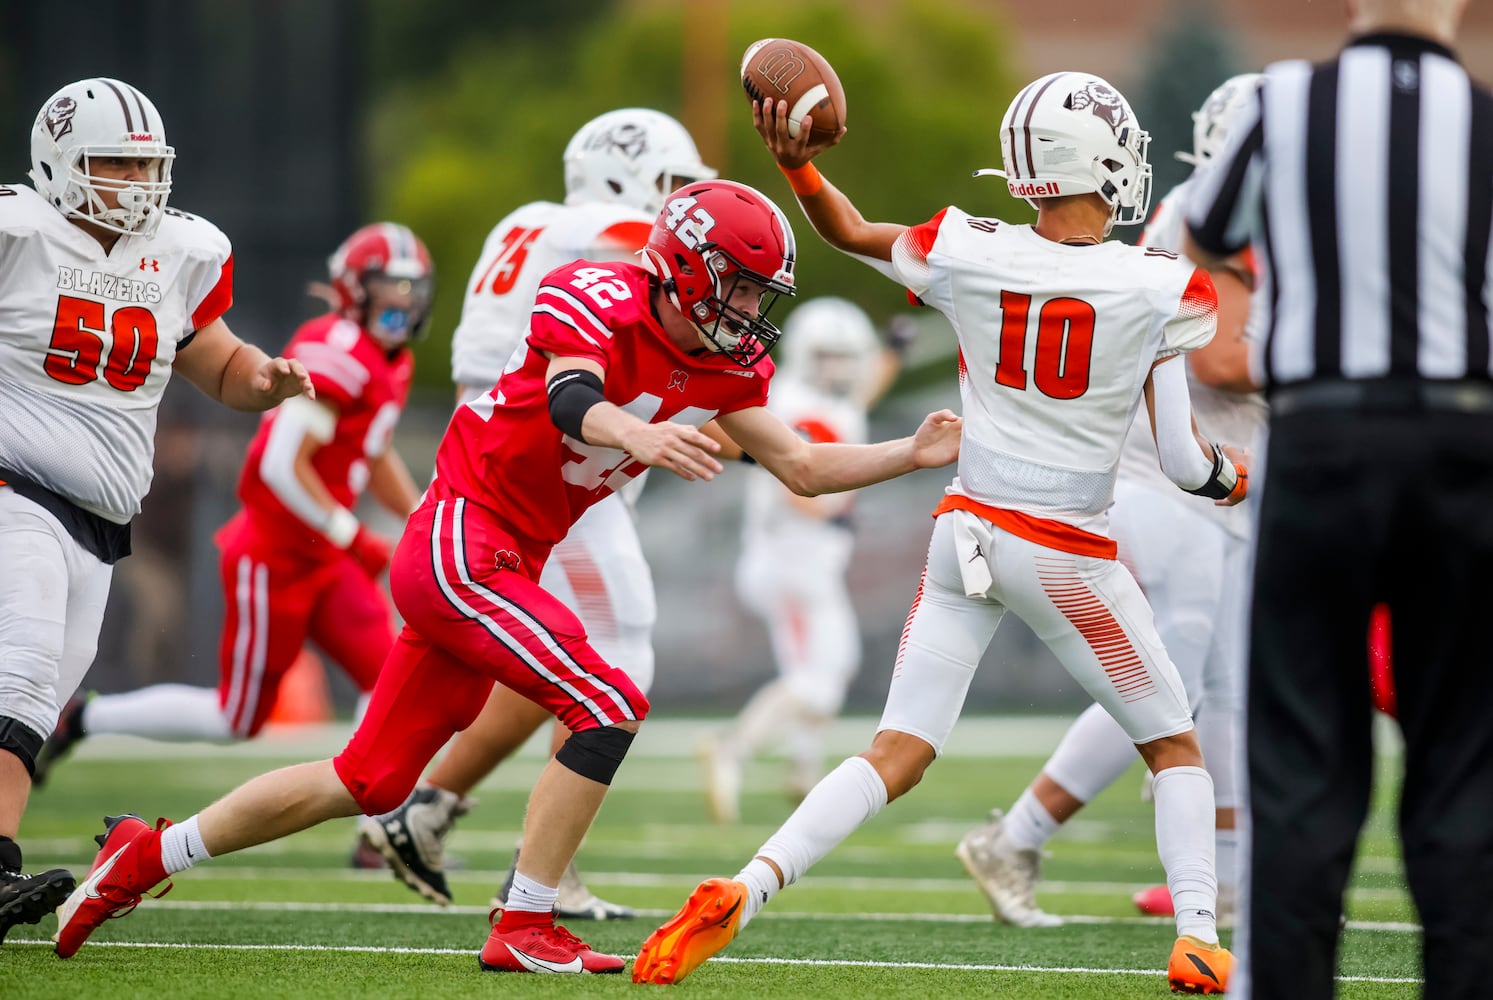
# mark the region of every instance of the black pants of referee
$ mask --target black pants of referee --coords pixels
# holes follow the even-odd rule
[[[1398,714],[1406,745],[1399,822],[1409,886],[1424,929],[1424,997],[1440,1000],[1493,996],[1486,964],[1493,955],[1493,546],[1493,410],[1476,413],[1418,406],[1350,412],[1275,408],[1261,504],[1251,630],[1247,727],[1253,838],[1249,939],[1254,998],[1308,1000],[1333,996],[1340,914],[1356,841],[1369,807],[1373,768],[1372,713],[1366,641],[1372,605],[1383,600],[1390,608]]]

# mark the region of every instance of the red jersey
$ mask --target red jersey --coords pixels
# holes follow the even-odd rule
[[[515,353],[502,377],[489,393],[457,409],[438,450],[435,479],[427,496],[434,500],[463,497],[488,509],[518,535],[547,547],[559,542],[588,507],[626,485],[646,468],[622,450],[589,445],[563,434],[550,420],[546,383],[549,356],[586,357],[602,365],[604,398],[644,421],[701,425],[722,414],[765,405],[773,367],[769,359],[748,370],[705,348],[687,353],[674,345],[651,310],[651,292],[657,280],[645,269],[631,264],[580,260],[553,270],[540,282],[525,344]]]
[[[351,509],[369,482],[368,460],[384,454],[409,394],[414,368],[412,354],[404,348],[390,354],[357,324],[334,313],[305,322],[287,345],[282,355],[302,361],[313,383],[317,400],[338,410],[333,436],[313,456],[313,467],[334,500]],[[287,495],[273,484],[284,482],[300,439],[276,434],[278,409],[266,412],[248,451],[239,484],[239,495],[261,535],[294,550],[312,551],[326,541],[296,510],[304,510],[305,496]]]

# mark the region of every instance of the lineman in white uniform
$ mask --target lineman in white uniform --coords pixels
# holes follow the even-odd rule
[[[899,282],[950,320],[959,338],[964,423],[957,477],[939,506],[924,576],[904,632],[881,722],[870,749],[831,771],[734,879],[710,879],[697,888],[682,910],[645,943],[633,970],[637,982],[675,982],[720,948],[776,894],[883,807],[912,788],[939,753],[961,710],[974,671],[1007,608],[1025,621],[1088,692],[1116,718],[1155,772],[1158,847],[1177,906],[1177,939],[1168,969],[1174,988],[1222,990],[1232,961],[1216,936],[1212,793],[1180,679],[1158,637],[1143,593],[1116,557],[1106,518],[1125,434],[1143,396],[1154,418],[1163,465],[1178,487],[1230,503],[1244,498],[1245,470],[1193,429],[1181,354],[1205,345],[1215,333],[1216,296],[1209,276],[1169,252],[1104,241],[1114,223],[1142,223],[1149,200],[1148,138],[1119,92],[1090,74],[1058,73],[1034,81],[1012,102],[999,131],[1011,194],[1036,202],[1037,225],[1014,225],[948,208],[918,227],[870,223],[809,162],[829,142],[814,142],[806,128],[790,139],[786,103],[754,111],[758,127],[820,236]]]
[[[627,260],[643,246],[669,191],[692,180],[716,177],[716,172],[703,164],[688,132],[672,117],[651,109],[629,108],[608,112],[584,124],[571,139],[563,155],[566,202],[533,202],[513,211],[492,229],[467,286],[462,316],[452,339],[453,373],[459,404],[490,390],[526,337],[539,283],[550,270],[577,259]],[[637,536],[632,505],[642,484],[641,477],[628,490],[593,505],[552,551],[539,584],[569,606],[582,621],[590,642],[606,661],[623,668],[645,694],[654,678],[653,628],[657,609],[651,575]],[[468,792],[551,716],[542,708],[499,684],[474,724],[461,734],[404,805],[389,814],[360,821],[360,835],[412,889],[444,906],[451,898],[443,867],[443,839],[455,819],[469,809]],[[600,900],[587,890],[571,865],[560,886],[559,915],[566,919],[632,917],[632,910]],[[556,748],[569,734],[556,723]],[[493,904],[501,906],[507,883]]]
[[[1154,610],[1157,629],[1177,668],[1196,714],[1200,743],[1213,782],[1217,809],[1216,863],[1220,919],[1232,917],[1236,875],[1235,810],[1239,803],[1236,779],[1251,520],[1248,508],[1222,507],[1180,494],[1163,475],[1150,425],[1139,415],[1127,435],[1110,519],[1121,559],[1135,575]],[[1128,769],[1135,759],[1134,747],[1116,721],[1096,703],[1078,717],[1034,782],[1003,817],[1000,812],[962,839],[956,852],[1000,919],[1017,926],[1054,926],[1063,922],[1035,905],[1041,849],[1063,823]],[[1246,269],[1213,273],[1220,297],[1219,333],[1211,344],[1188,357],[1187,374],[1193,409],[1200,429],[1208,438],[1249,443],[1263,430],[1266,412],[1262,395],[1253,391],[1248,372],[1248,347],[1266,310],[1249,307],[1253,277]],[[1184,162],[1205,163],[1225,147],[1230,117],[1247,104],[1259,76],[1245,73],[1221,84],[1194,115],[1193,154],[1177,154]],[[1185,181],[1164,198],[1141,239],[1142,245],[1173,249],[1181,247],[1182,211],[1190,181]],[[1134,900],[1144,912],[1170,916],[1173,907],[1165,885],[1138,892]],[[1269,294],[1265,287],[1254,287],[1253,299]]]
[[[271,358],[235,337],[221,318],[232,301],[232,256],[227,238],[208,221],[166,208],[174,154],[155,106],[135,88],[118,80],[95,78],[67,85],[46,101],[31,130],[33,187],[0,185],[0,597],[0,940],[15,923],[35,923],[70,894],[74,878],[62,869],[26,877],[15,838],[28,799],[36,754],[94,657],[114,562],[129,553],[129,525],[150,485],[157,407],[174,369],[213,398],[240,410],[264,410],[311,387],[301,364]]]
[[[854,493],[799,498],[763,469],[748,469],[741,552],[735,584],[741,602],[767,625],[778,675],[755,693],[732,724],[702,741],[711,813],[718,823],[737,822],[743,769],[754,753],[786,736],[790,759],[789,796],[800,800],[822,775],[824,734],[838,712],[862,658],[859,629],[846,580],[855,535],[851,524]],[[867,437],[867,412],[878,383],[879,344],[870,320],[860,308],[845,299],[825,297],[804,302],[789,315],[768,408],[808,440],[861,444]]]

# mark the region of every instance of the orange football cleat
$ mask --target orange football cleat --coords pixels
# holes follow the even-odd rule
[[[727,946],[738,932],[748,890],[744,884],[730,879],[712,878],[701,883],[678,912],[648,937],[634,962],[632,980],[636,983],[671,984],[681,981],[701,964]]]
[[[1173,993],[1210,995],[1225,994],[1233,960],[1232,954],[1219,943],[1208,944],[1189,934],[1178,937],[1172,951],[1168,965],[1168,981]]]

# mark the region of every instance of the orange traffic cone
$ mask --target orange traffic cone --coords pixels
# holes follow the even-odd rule
[[[281,680],[275,703],[267,720],[268,724],[305,724],[331,721],[334,717],[326,674],[319,656],[304,648]]]

